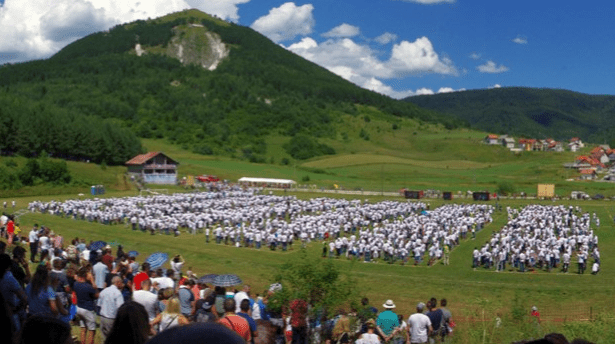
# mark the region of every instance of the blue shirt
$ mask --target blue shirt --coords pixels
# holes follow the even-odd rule
[[[395,328],[399,326],[399,322],[398,317],[394,312],[390,310],[385,311],[381,312],[376,321],[378,327],[383,331],[386,336],[389,336]]]
[[[76,294],[77,298],[77,307],[91,311],[95,310],[94,296],[98,293],[98,290],[94,289],[90,283],[84,282],[75,282],[73,288]]]
[[[18,304],[19,299],[17,298],[17,294],[21,288],[19,282],[15,279],[13,275],[10,271],[6,271],[5,275],[3,277],[0,281],[0,292],[5,300],[12,308],[16,308]]]
[[[181,314],[186,315],[190,315],[192,311],[192,306],[191,302],[195,300],[194,296],[191,290],[188,289],[183,286],[179,287],[178,295],[180,303],[180,310]]]
[[[55,292],[51,286],[44,287],[39,291],[37,295],[32,295],[32,287],[30,283],[26,288],[26,292],[28,297],[29,313],[31,315],[50,315],[55,316],[51,310],[50,301],[55,302],[56,298]]]
[[[105,283],[106,277],[109,271],[107,266],[103,263],[99,262],[93,266],[93,271],[95,279],[96,286],[100,289],[105,288]]]

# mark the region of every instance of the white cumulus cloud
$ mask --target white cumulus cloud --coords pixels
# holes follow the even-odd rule
[[[360,34],[360,28],[346,23],[344,23],[340,25],[321,35],[324,37],[339,37],[337,38],[346,37],[352,37],[356,36]]]
[[[442,87],[436,92],[439,93],[449,93],[456,92],[465,91],[465,88],[458,89],[456,90],[450,87]]]
[[[481,55],[475,52],[473,52],[469,57],[474,60],[477,60],[481,58]]]
[[[398,36],[395,34],[387,32],[386,32],[381,35],[375,38],[374,40],[378,43],[384,45],[397,40]]]
[[[209,14],[216,15],[221,18],[231,20],[229,21],[238,22],[239,20],[238,9],[238,5],[244,4],[249,2],[251,0],[185,0],[189,7],[198,9]],[[150,1],[152,0],[145,0]]]
[[[495,84],[493,85],[488,87],[488,89],[493,89],[499,88],[503,87],[499,84]]]
[[[509,70],[509,68],[503,65],[498,65],[493,61],[490,60],[483,64],[484,65],[480,65],[476,68],[482,73],[486,73],[493,74],[501,73],[505,72]]]
[[[458,72],[451,60],[445,57],[441,58],[435,51],[431,42],[427,37],[422,37],[413,42],[403,41],[393,46],[391,58],[389,64],[394,73],[399,73],[399,77],[411,74],[434,73],[448,75],[458,75]]]
[[[527,44],[528,42],[526,37],[520,36],[518,36],[513,39],[512,38],[512,42],[519,44]]]
[[[299,6],[292,2],[287,2],[276,8],[271,9],[268,14],[257,19],[251,26],[255,30],[268,37],[275,42],[279,42],[291,40],[298,36],[304,36],[308,35],[312,32],[315,22],[312,14],[314,7],[310,4]]]
[[[402,98],[418,94],[425,94],[426,89],[420,89],[416,91],[408,90],[399,91],[384,83],[383,80],[402,78],[409,75],[431,74],[456,75],[457,71],[452,61],[446,58],[442,58],[435,52],[431,43],[426,37],[420,38],[413,42],[403,41],[392,47],[391,56],[388,60],[383,60],[378,57],[383,53],[373,49],[367,44],[360,44],[349,38],[332,38],[320,43],[309,37],[305,37],[300,41],[287,47],[287,49],[304,58],[326,68],[330,71],[361,87],[397,98]],[[447,91],[449,88],[443,88],[439,91]]]
[[[0,7],[0,64],[8,62],[17,62],[49,57],[67,44],[88,34],[107,29],[115,25],[142,19],[154,18],[175,12],[191,8],[195,8],[222,18],[235,21],[239,19],[237,12],[237,6],[251,0],[103,0],[6,0]]]

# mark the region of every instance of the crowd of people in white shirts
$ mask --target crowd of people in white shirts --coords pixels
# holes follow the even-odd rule
[[[414,259],[415,264],[421,263],[427,254],[429,264],[442,257],[447,261],[449,251],[469,234],[473,234],[492,221],[493,206],[474,204],[449,204],[430,211],[430,205],[423,202],[411,202],[385,201],[371,204],[367,201],[326,198],[302,200],[292,196],[258,195],[252,190],[223,191],[141,197],[74,200],[62,202],[31,202],[28,210],[107,224],[125,224],[135,230],[141,230],[152,234],[163,233],[179,235],[183,231],[190,233],[204,233],[207,241],[213,240],[217,243],[245,247],[278,249],[287,250],[298,240],[304,245],[311,241],[322,240],[330,256],[342,256],[361,259],[368,262],[383,258],[390,261]]]
[[[587,267],[589,259],[593,257],[592,273],[597,274],[600,269],[600,253],[598,245],[598,237],[592,228],[592,223],[598,228],[600,221],[596,214],[583,213],[579,207],[561,205],[557,206],[529,205],[521,210],[507,207],[508,223],[498,232],[493,234],[489,240],[480,248],[476,247],[473,252],[473,264],[474,268],[481,266],[488,269],[492,268],[498,271],[505,271],[507,264],[521,272],[531,269],[543,269],[549,271],[560,268],[562,272],[568,272],[571,261],[575,257],[578,264],[578,273],[582,274]]]

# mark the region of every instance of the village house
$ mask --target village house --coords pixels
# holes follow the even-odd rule
[[[589,169],[598,170],[602,170],[606,168],[606,166],[597,159],[590,156],[584,155],[582,156],[578,156],[575,160],[573,167],[579,170],[579,171]]]
[[[499,144],[499,140],[498,135],[494,134],[490,134],[486,136],[484,140],[484,143],[491,145],[495,145]]]
[[[170,158],[161,152],[148,152],[148,153],[136,156],[127,162],[128,172],[131,176],[138,178],[147,184],[177,184],[177,168],[178,162]]]
[[[599,162],[603,164],[607,164],[611,161],[610,160],[608,156],[604,147],[600,146],[595,146],[590,152],[590,156],[594,159],[601,161]]]
[[[581,174],[579,178],[582,180],[594,180],[597,178],[596,171],[592,169],[583,169],[585,170],[581,170],[580,173]]]
[[[548,151],[563,152],[564,150],[564,148],[562,142],[556,141],[552,139],[547,139],[547,144],[548,142],[547,149]]]
[[[506,136],[504,136],[500,138],[501,142],[502,145],[508,149],[516,148],[515,147],[515,141],[513,138]]]
[[[585,146],[581,140],[581,139],[577,137],[574,137],[569,140],[568,148],[573,152],[575,152],[582,148],[586,147]]]

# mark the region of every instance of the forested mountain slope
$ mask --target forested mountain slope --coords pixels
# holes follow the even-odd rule
[[[589,141],[596,142],[610,141],[615,133],[615,96],[601,95],[589,95],[565,90],[524,88],[497,88],[485,90],[474,90],[434,95],[410,97],[404,100],[451,117],[467,121],[474,128],[490,132],[540,138],[551,137],[562,140],[577,136]]]

